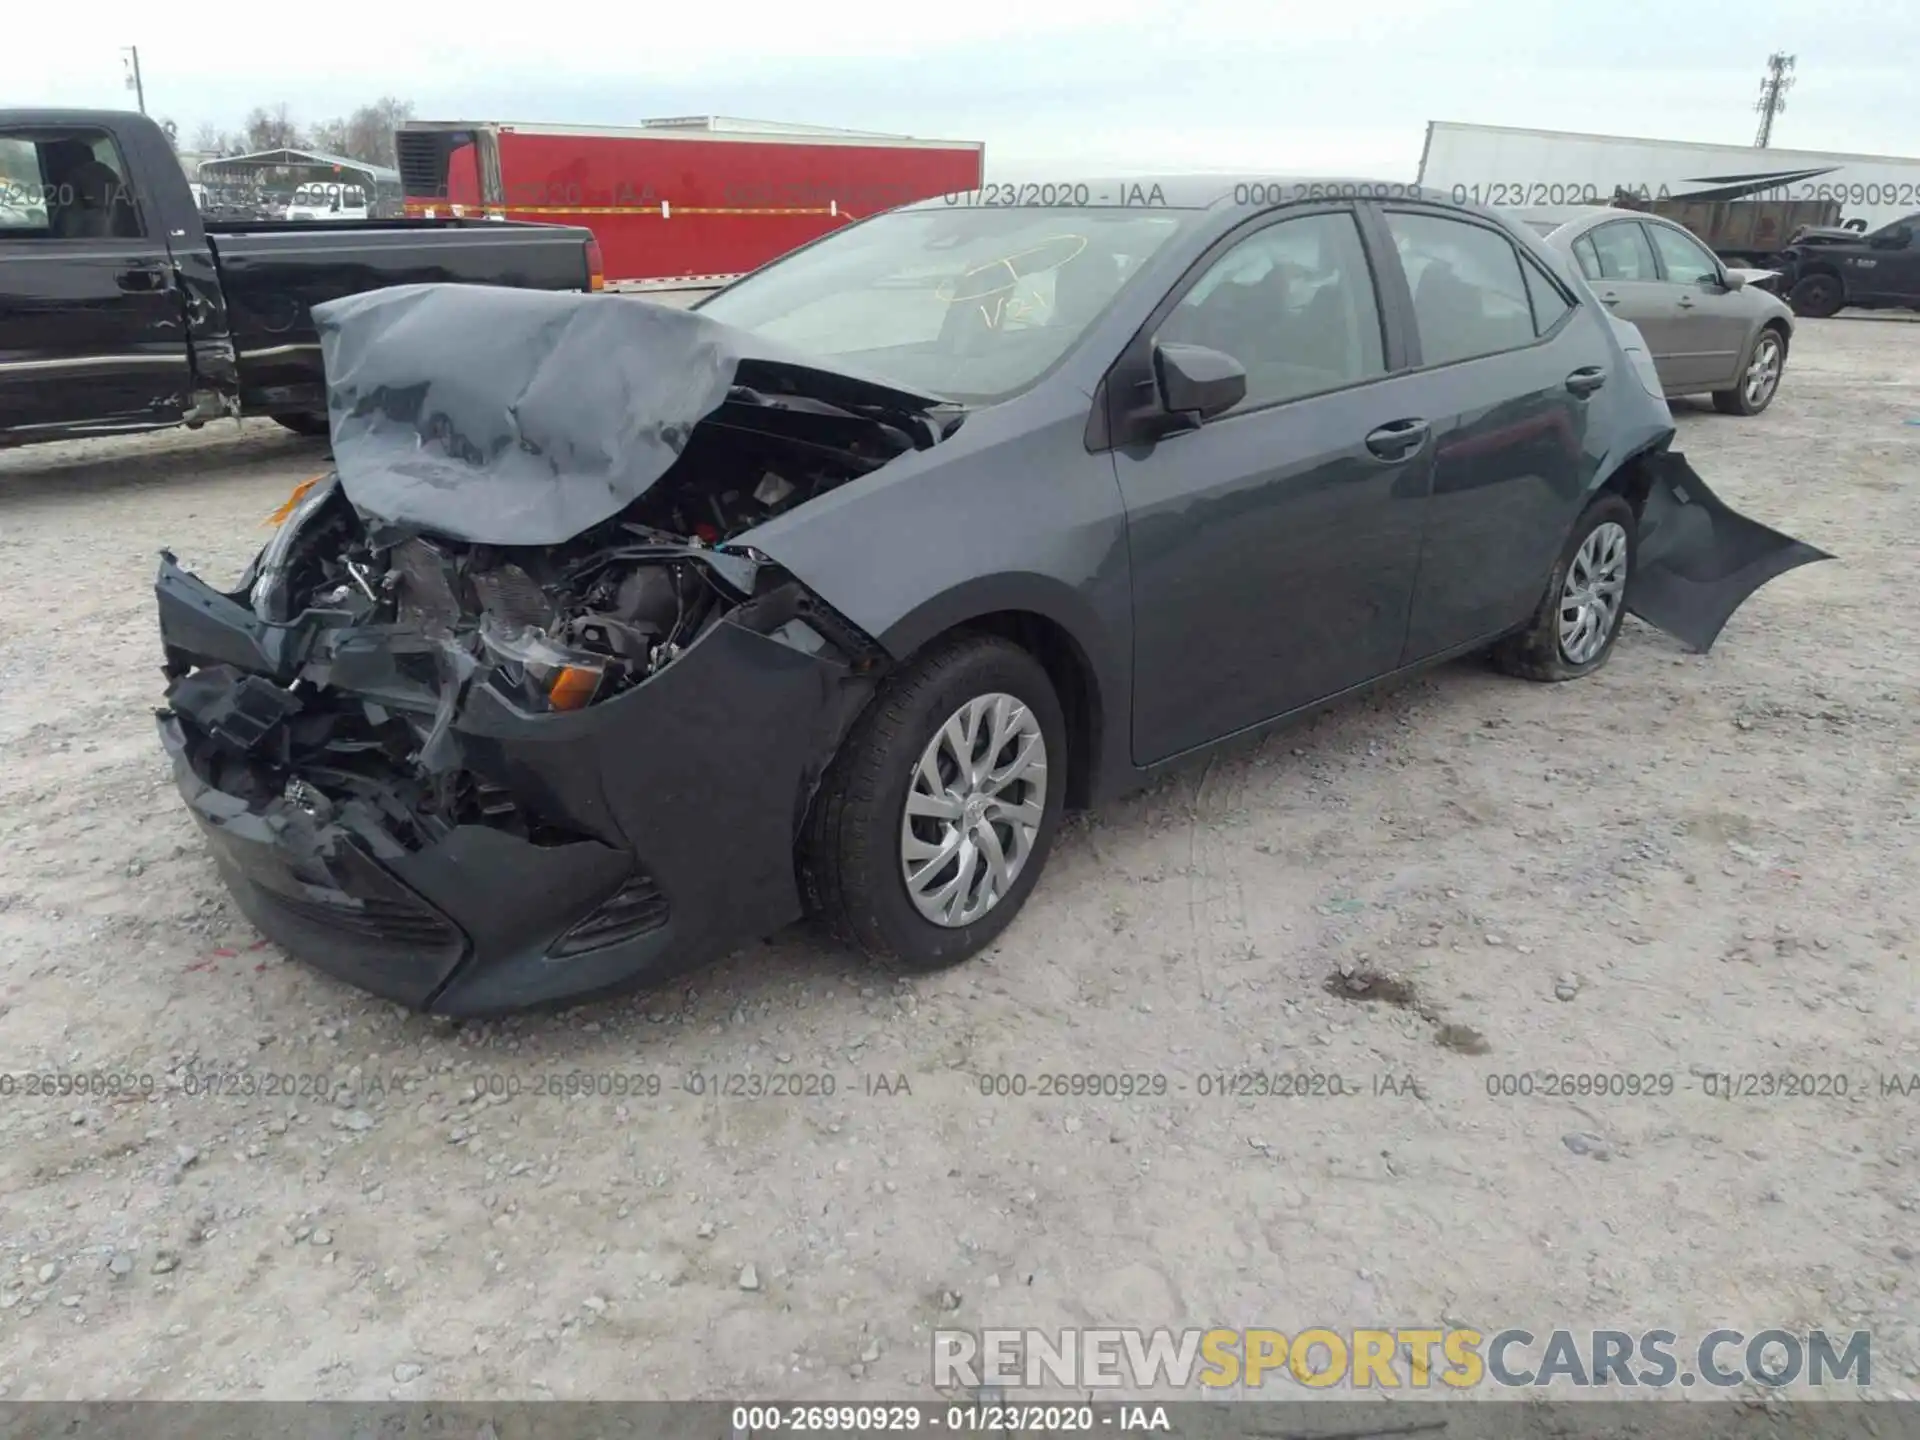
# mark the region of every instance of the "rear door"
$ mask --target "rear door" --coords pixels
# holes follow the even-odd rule
[[[1634,385],[1633,376],[1613,373],[1617,362],[1603,323],[1492,221],[1437,206],[1389,205],[1377,215],[1400,262],[1391,277],[1400,311],[1411,318],[1410,348],[1421,412],[1432,419],[1433,475],[1418,575],[1401,663],[1410,664],[1492,638],[1522,621],[1538,603],[1600,457],[1587,438],[1589,398],[1607,384]]]
[[[1678,332],[1681,315],[1676,294],[1662,281],[1657,260],[1644,226],[1636,219],[1628,218],[1595,227],[1573,243],[1574,259],[1602,304],[1640,329],[1666,389],[1674,391],[1677,381],[1670,357],[1686,343]]]
[[[188,405],[191,380],[188,345],[171,260],[156,217],[146,214],[127,181],[128,169],[113,136],[95,127],[28,127],[0,130],[0,430],[29,433],[87,426],[109,429],[177,419]]]
[[[1674,324],[1675,346],[1666,359],[1671,376],[1665,383],[1701,390],[1724,389],[1734,384],[1754,317],[1749,299],[1725,287],[1720,263],[1695,237],[1674,226],[1649,221],[1644,228],[1655,250],[1662,277],[1678,313]]]

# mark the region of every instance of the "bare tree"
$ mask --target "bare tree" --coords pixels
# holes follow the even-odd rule
[[[261,151],[288,148],[301,148],[302,135],[299,127],[291,117],[288,105],[283,101],[271,111],[262,106],[255,107],[249,114],[245,123],[245,142],[250,151]]]
[[[202,122],[195,131],[192,149],[196,152],[203,154],[218,154],[223,153],[224,134],[219,127],[210,122]]]
[[[371,104],[358,107],[348,116],[328,121],[314,127],[311,132],[314,148],[390,168],[395,165],[394,132],[401,123],[413,116],[413,103],[385,95]]]
[[[351,151],[347,148],[349,139],[349,121],[337,118],[317,123],[308,130],[310,148],[323,152],[340,155],[350,155]]]

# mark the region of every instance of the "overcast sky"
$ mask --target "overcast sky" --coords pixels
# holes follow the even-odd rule
[[[1576,5],[1499,0],[1348,0],[1308,6],[1285,0],[1022,0],[1017,4],[914,5],[910,0],[735,0],[728,4],[504,3],[488,0],[430,8],[419,0],[340,0],[323,6],[156,5],[100,0],[78,12],[40,0],[20,0],[6,26],[12,55],[3,105],[130,106],[120,46],[138,43],[150,114],[175,119],[187,140],[202,121],[237,129],[250,106],[285,101],[302,123],[333,117],[385,92],[413,101],[417,117],[615,124],[674,114],[728,114],[986,142],[989,176],[1189,168],[1412,179],[1431,118],[1750,145],[1757,120],[1751,109],[1769,50],[1795,52],[1799,80],[1774,136],[1777,147],[1920,155],[1914,98],[1920,3],[1757,0],[1707,7],[1621,0]]]

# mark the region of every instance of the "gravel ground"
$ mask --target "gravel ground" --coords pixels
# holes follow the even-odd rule
[[[1071,824],[1027,912],[987,958],[938,977],[896,981],[796,930],[664,990],[561,1015],[462,1026],[413,1017],[308,971],[259,939],[227,901],[167,774],[148,714],[161,690],[149,582],[161,543],[224,580],[264,538],[259,521],[324,453],[268,424],[10,452],[0,470],[0,1073],[0,1392],[11,1398],[926,1396],[934,1325],[1469,1325],[1873,1328],[1875,1394],[1916,1385],[1916,1098],[1884,1097],[1876,1076],[1920,1073],[1914,950],[1920,633],[1906,598],[1920,592],[1920,329],[1847,319],[1807,324],[1775,406],[1749,422],[1683,403],[1680,445],[1728,500],[1843,557],[1784,577],[1753,600],[1704,659],[1632,620],[1610,667],[1584,684],[1528,686],[1466,662],[1226,755]],[[1491,1099],[1488,1086],[1523,1071],[1672,1075],[1671,1096]],[[1698,1071],[1844,1075],[1846,1098],[1710,1099]],[[1357,1095],[1223,1099],[1200,1078],[1236,1071],[1336,1075]],[[688,1094],[689,1075],[831,1076],[833,1094],[763,1100]],[[1039,1097],[1040,1074],[1164,1075],[1166,1094],[1132,1099]],[[132,1099],[26,1094],[29,1072],[104,1072],[153,1089]],[[574,1072],[648,1096],[526,1094]],[[228,1093],[186,1093],[187,1075],[261,1077]],[[983,1096],[979,1076],[1029,1076],[1026,1096]],[[266,1076],[290,1077],[296,1095],[262,1096]]]

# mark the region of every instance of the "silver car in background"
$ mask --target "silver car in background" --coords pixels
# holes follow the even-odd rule
[[[1749,281],[1749,273],[1729,269],[1686,228],[1657,216],[1609,207],[1516,210],[1514,216],[1572,259],[1599,300],[1642,332],[1668,397],[1708,393],[1721,413],[1750,416],[1764,410],[1776,394],[1792,338],[1794,317],[1786,302]]]

